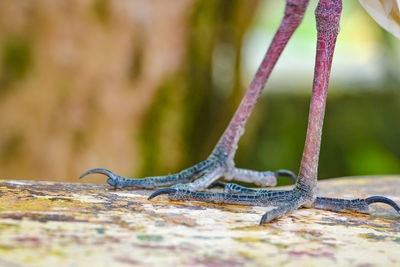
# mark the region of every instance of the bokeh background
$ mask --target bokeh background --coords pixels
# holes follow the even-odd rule
[[[21,179],[77,181],[80,174],[91,168],[100,167],[107,168],[125,176],[134,177],[172,173],[206,159],[229,121],[276,30],[283,14],[284,1],[268,0],[184,0],[174,1],[152,0],[32,0],[26,1],[0,0],[0,178]],[[378,26],[356,1],[345,1],[339,38],[333,64],[320,159],[320,178],[360,175],[400,173],[400,42]],[[258,170],[298,169],[304,143],[315,53],[316,33],[313,11],[318,1],[312,0],[303,24],[298,29],[278,63],[248,124],[236,157],[237,166]],[[92,175],[84,181],[105,183],[104,176]]]

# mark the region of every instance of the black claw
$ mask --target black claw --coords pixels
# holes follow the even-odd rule
[[[283,177],[288,177],[293,180],[294,184],[297,180],[297,176],[292,172],[288,170],[278,170],[275,172],[275,176],[278,177],[280,177],[285,176]]]
[[[372,196],[374,197],[370,197],[366,199],[365,200],[368,205],[369,205],[373,203],[383,203],[387,204],[391,206],[399,213],[400,213],[400,208],[395,202],[388,198],[381,196]]]
[[[209,189],[217,187],[225,188],[226,184],[226,183],[218,181],[212,184],[208,187]]]
[[[150,200],[155,197],[162,194],[167,194],[174,193],[178,190],[171,188],[162,188],[164,189],[160,189],[151,194],[148,198],[148,200]]]
[[[265,213],[261,218],[260,223],[259,221],[259,226],[262,226],[264,223],[266,219],[267,215],[267,213]]]
[[[97,169],[92,169],[86,172],[80,176],[80,180],[81,179],[86,176],[90,174],[95,173],[103,174],[111,178],[114,178],[116,175],[112,172],[108,170],[100,168],[95,168]]]

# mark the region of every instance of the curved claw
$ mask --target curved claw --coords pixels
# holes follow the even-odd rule
[[[174,193],[178,190],[177,189],[169,188],[164,188],[159,190],[158,190],[151,194],[148,198],[148,200],[150,200],[155,197],[162,194],[167,194]]]
[[[109,184],[112,186],[117,186],[117,181],[120,176],[106,169],[99,168],[95,168],[88,171],[81,175],[80,178],[81,179],[86,176],[93,173],[103,174],[109,177],[107,180],[108,184]]]
[[[94,168],[96,169],[92,169],[86,172],[80,176],[80,180],[81,179],[86,176],[90,174],[95,173],[103,174],[109,177],[110,178],[116,178],[119,176],[110,171],[106,169],[98,168]]]
[[[267,214],[266,212],[263,216],[262,214],[261,220],[260,218],[259,226],[262,226],[266,220],[267,218]]]
[[[284,176],[285,177],[289,177],[295,184],[297,180],[297,176],[292,172],[288,170],[280,169],[282,170],[278,170],[274,173],[276,177],[280,177]]]
[[[290,213],[294,210],[299,208],[302,204],[304,200],[301,196],[296,199],[292,199],[294,200],[287,202],[287,204],[282,205],[267,212],[262,216],[260,222],[259,221],[259,226],[261,226],[265,223],[269,223],[273,220],[277,219]]]
[[[365,198],[365,202],[369,205],[373,203],[384,203],[389,205],[395,209],[399,214],[400,212],[400,207],[392,200],[388,198],[381,196],[372,196],[374,197],[370,197],[366,199]]]

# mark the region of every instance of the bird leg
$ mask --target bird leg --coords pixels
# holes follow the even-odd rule
[[[172,188],[162,189],[152,194],[149,199],[162,194],[168,194],[169,198],[177,200],[195,200],[208,202],[265,206],[278,206],[263,215],[260,221],[260,225],[285,215],[300,207],[307,207],[335,211],[353,211],[361,213],[369,213],[369,205],[378,202],[388,204],[400,213],[400,207],[393,201],[383,196],[375,196],[364,199],[356,199],[350,200],[320,197],[316,197],[316,189],[318,169],[318,163],[322,131],[330,72],[335,44],[339,29],[339,23],[342,7],[342,0],[320,0],[315,12],[318,30],[316,61],[306,140],[299,173],[295,187],[291,190],[272,190],[262,189],[258,190],[244,187],[239,185],[219,182],[212,184],[211,187],[221,186],[225,189],[225,193],[204,193]]]
[[[269,220],[273,216],[277,216],[283,210],[290,209],[292,205],[297,205],[302,197],[302,193],[291,190],[276,190],[260,189],[258,190],[241,186],[236,184],[217,182],[216,185],[225,187],[225,192],[207,193],[191,191],[183,189],[168,188],[160,189],[149,196],[149,200],[161,194],[167,194],[170,199],[179,201],[190,200],[221,204],[251,205],[252,206],[277,206],[279,207],[263,215],[260,221],[260,225]],[[364,199],[354,199],[350,200],[333,198],[317,197],[311,207],[318,209],[334,211],[340,212],[344,211],[348,211],[369,214],[369,205],[375,203],[384,203],[389,205],[400,213],[400,207],[393,201],[385,197],[379,196],[375,196]]]
[[[167,190],[154,192],[149,198],[150,200],[160,194],[169,194],[169,198],[176,200],[193,200],[224,204],[234,204],[266,206],[274,205],[278,205],[288,200],[290,194],[290,190],[280,190],[258,189],[250,188],[232,183],[227,183],[218,181],[210,186],[210,188],[218,187],[222,187],[224,192],[209,193],[180,191],[174,190]],[[356,199],[350,200],[333,198],[317,197],[312,207],[318,209],[334,211],[350,211],[362,213],[369,213],[369,205],[375,203],[384,203],[393,207],[396,211],[400,213],[400,207],[393,201],[385,197],[379,196],[373,196],[365,199]]]
[[[310,106],[306,140],[298,177],[294,189],[287,191],[268,191],[264,194],[256,195],[252,194],[246,195],[238,195],[239,199],[243,198],[245,202],[262,198],[264,203],[278,206],[264,215],[261,222],[267,222],[283,216],[302,206],[307,207],[313,207],[316,197],[316,189],[318,170],[318,163],[322,131],[330,72],[335,44],[339,29],[339,24],[342,7],[342,0],[319,0],[315,13],[317,28],[317,46],[313,85]],[[222,151],[229,151],[227,148],[233,149],[236,145],[235,140],[229,139],[230,135],[236,137],[239,135],[230,133],[244,128],[239,124],[246,119],[235,121],[235,116],[230,125],[223,136],[220,141],[221,148],[228,147]],[[174,191],[160,190],[161,193],[168,193],[173,198],[178,194],[179,198],[185,199],[185,193],[189,196],[199,196],[190,192],[191,188],[179,187],[173,189],[187,189],[180,191]],[[263,62],[255,78],[246,95],[252,93],[252,85],[257,83],[258,80],[263,78],[258,76],[263,69]],[[246,96],[237,112],[241,113],[241,107],[245,108]],[[152,197],[156,196],[159,192],[155,192]],[[235,127],[230,128],[232,125],[239,125]],[[254,106],[251,104],[248,110]]]
[[[292,172],[283,170],[275,172],[260,172],[249,170],[235,168],[234,159],[235,153],[238,146],[238,142],[244,131],[245,125],[260,95],[263,88],[284,48],[294,32],[300,24],[303,18],[309,0],[286,0],[285,15],[260,66],[234,115],[222,136],[210,155],[206,160],[180,172],[172,175],[150,177],[139,179],[131,179],[119,176],[108,170],[102,169],[92,169],[83,174],[81,178],[92,173],[100,173],[109,177],[107,181],[110,185],[119,188],[126,187],[149,188],[155,188],[172,185],[176,188],[185,189],[189,189],[193,191],[205,189],[217,180],[223,177],[227,180],[236,180],[246,182],[254,183],[261,186],[276,186],[276,177],[283,176],[290,176],[294,181],[296,177]]]
[[[224,193],[202,193],[176,188],[162,189],[152,194],[149,199],[161,194],[167,194],[170,198],[178,200],[197,200],[209,202],[267,206],[278,206],[262,216],[260,223],[268,222],[285,215],[300,207],[312,207],[325,210],[340,211],[348,210],[363,213],[369,213],[368,205],[377,202],[382,202],[390,205],[400,212],[398,205],[386,197],[376,196],[365,199],[358,199],[350,200],[330,198],[316,197],[316,189],[318,170],[318,163],[322,131],[330,72],[335,44],[339,29],[339,24],[342,7],[342,0],[320,0],[315,12],[318,32],[317,43],[316,61],[306,140],[299,173],[295,187],[291,190],[256,190],[233,184],[226,184],[219,182],[211,186],[222,186],[226,189]]]
[[[309,116],[305,146],[301,162],[298,178],[294,189],[290,191],[292,195],[293,199],[264,214],[261,220],[261,223],[270,221],[283,216],[302,206],[309,207],[313,207],[316,197],[316,188],[318,172],[318,164],[323,124],[326,102],[329,79],[332,61],[336,40],[339,30],[339,24],[342,7],[342,0],[319,0],[317,7],[315,11],[317,31],[317,42],[316,59],[312,92],[310,105]]]

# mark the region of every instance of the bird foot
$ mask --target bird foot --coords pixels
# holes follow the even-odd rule
[[[229,162],[226,160],[212,154],[208,159],[197,164],[178,173],[162,176],[157,176],[138,179],[125,178],[105,169],[98,168],[90,170],[84,173],[80,178],[93,173],[99,173],[108,176],[107,183],[116,188],[133,187],[151,189],[174,185],[174,188],[195,191],[202,190],[207,188],[216,181],[222,177],[226,180],[233,180],[257,184],[260,186],[275,186],[277,182],[277,177],[290,177],[295,183],[296,179],[296,175],[292,172],[287,170],[279,170],[275,172],[268,171],[262,172],[239,168],[235,168],[233,162]]]
[[[160,189],[149,196],[149,200],[162,194],[167,194],[170,200],[186,201],[191,200],[216,203],[249,205],[260,206],[277,206],[277,207],[263,215],[260,222],[260,225],[265,222],[269,222],[275,219],[283,216],[302,206],[312,206],[313,200],[308,193],[308,192],[296,186],[293,190],[257,190],[245,193],[211,193],[197,192],[177,187]]]
[[[344,211],[349,211],[361,213],[369,213],[369,205],[376,203],[382,203],[392,206],[400,215],[400,207],[393,201],[385,197],[379,196],[375,196],[364,199],[355,199],[351,200],[320,197],[315,197],[312,189],[298,183],[292,190],[282,190],[254,189],[245,187],[231,183],[215,182],[211,187],[219,186],[224,188],[224,192],[197,192],[180,188],[167,188],[158,190],[149,196],[149,200],[155,197],[166,193],[171,200],[186,201],[198,201],[222,204],[233,204],[259,206],[275,206],[277,207],[265,213],[260,220],[260,225],[284,216],[301,207],[306,207],[326,210],[339,212]]]

